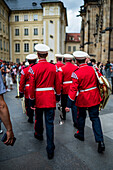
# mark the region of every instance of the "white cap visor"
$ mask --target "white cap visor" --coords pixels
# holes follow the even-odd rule
[[[43,54],[49,53],[47,52],[50,50],[49,46],[48,46],[44,44],[37,44],[35,45],[35,49],[38,53]]]
[[[26,56],[26,59],[30,60],[34,60],[38,58],[36,54],[30,54]]]
[[[83,51],[76,51],[73,53],[74,57],[78,60],[81,60],[86,58],[90,56],[85,52]]]
[[[73,59],[73,55],[69,54],[64,54],[64,58],[67,60],[72,60]]]

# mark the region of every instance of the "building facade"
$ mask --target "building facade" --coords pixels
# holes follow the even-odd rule
[[[80,33],[66,33],[66,53],[73,54],[74,51],[79,51],[80,49]]]
[[[50,48],[49,54],[47,60],[48,58],[48,61],[52,60],[56,61],[55,56],[56,53],[64,53],[65,51],[65,32],[67,24],[67,18],[66,9],[61,1],[55,0],[48,0],[50,1],[43,0],[37,1],[39,0],[32,1],[34,0],[23,0],[25,1],[19,0],[14,1],[10,0],[4,0],[7,5],[8,6],[10,11],[9,16],[9,35],[10,61],[16,62],[20,62],[25,60],[26,55],[30,54],[31,53],[37,53],[34,49],[35,44],[39,43],[43,43],[49,46]]]
[[[10,12],[9,8],[5,2],[1,0],[0,3],[0,59],[9,61],[9,57],[10,59],[9,54],[9,18],[8,20],[9,12]]]
[[[91,57],[91,58],[95,58],[98,61],[105,63],[108,61],[112,62],[113,60],[113,19],[112,21],[113,13],[113,1],[111,0],[84,0],[84,4],[80,9],[80,16],[82,17],[81,36],[81,43],[80,48],[85,51],[88,52]]]

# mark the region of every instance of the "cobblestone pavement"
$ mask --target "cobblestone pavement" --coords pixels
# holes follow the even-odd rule
[[[56,110],[55,121],[55,144],[56,146],[54,160],[48,160],[46,150],[46,134],[44,129],[44,141],[40,142],[34,138],[34,125],[28,123],[26,115],[22,113],[21,99],[15,99],[16,93],[16,85],[11,92],[7,92],[4,96],[9,108],[12,122],[15,135],[17,139],[15,144],[13,147],[9,146],[5,146],[1,141],[0,144],[0,170],[46,170],[58,170],[62,169],[67,170],[96,170],[113,170],[113,160],[112,162],[113,154],[113,95],[110,96],[110,99],[105,109],[100,112],[100,115],[104,134],[104,138],[106,146],[106,150],[104,154],[98,154],[97,149],[97,145],[95,142],[90,120],[87,116],[85,131],[85,140],[86,141],[82,142],[74,138],[74,134],[76,130],[74,128],[72,122],[72,118],[71,113],[67,113],[67,119],[63,125],[59,125],[59,115],[60,111]],[[5,133],[5,128],[2,123],[2,128]],[[2,136],[0,134],[0,139]]]

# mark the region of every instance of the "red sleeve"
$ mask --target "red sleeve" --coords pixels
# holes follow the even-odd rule
[[[78,86],[79,84],[77,75],[74,73],[72,73],[72,77],[71,75],[72,79],[72,81],[73,81],[71,85],[70,84],[69,94],[68,92],[68,97],[73,101],[74,101],[78,91]]]
[[[25,77],[25,73],[22,69],[21,73],[21,77],[20,81],[19,90],[20,93],[24,93],[25,83],[26,78]]]
[[[30,67],[29,71],[30,73],[30,81],[29,94],[29,98],[32,100],[36,99],[35,98],[35,74],[34,70]]]
[[[63,71],[61,67],[57,70],[59,70],[58,74],[59,72],[59,76],[61,87],[62,90],[63,82]]]
[[[60,95],[61,93],[61,86],[60,82],[59,73],[57,68],[56,66],[56,71],[55,84],[55,90],[57,95]]]

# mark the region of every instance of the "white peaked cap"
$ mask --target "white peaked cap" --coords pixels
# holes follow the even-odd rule
[[[81,60],[86,58],[90,58],[90,57],[86,52],[82,51],[75,51],[73,54],[76,59]]]
[[[48,51],[50,50],[50,47],[44,44],[36,44],[35,46],[35,50],[41,54],[45,54],[49,52]]]
[[[27,62],[29,61],[25,62],[25,66],[29,66],[29,62]]]
[[[26,59],[30,60],[34,60],[37,59],[37,55],[35,54],[30,54],[26,56]]]
[[[69,60],[73,59],[73,55],[69,54],[64,54],[64,58]]]
[[[62,54],[55,54],[55,57],[59,58],[64,57]]]

